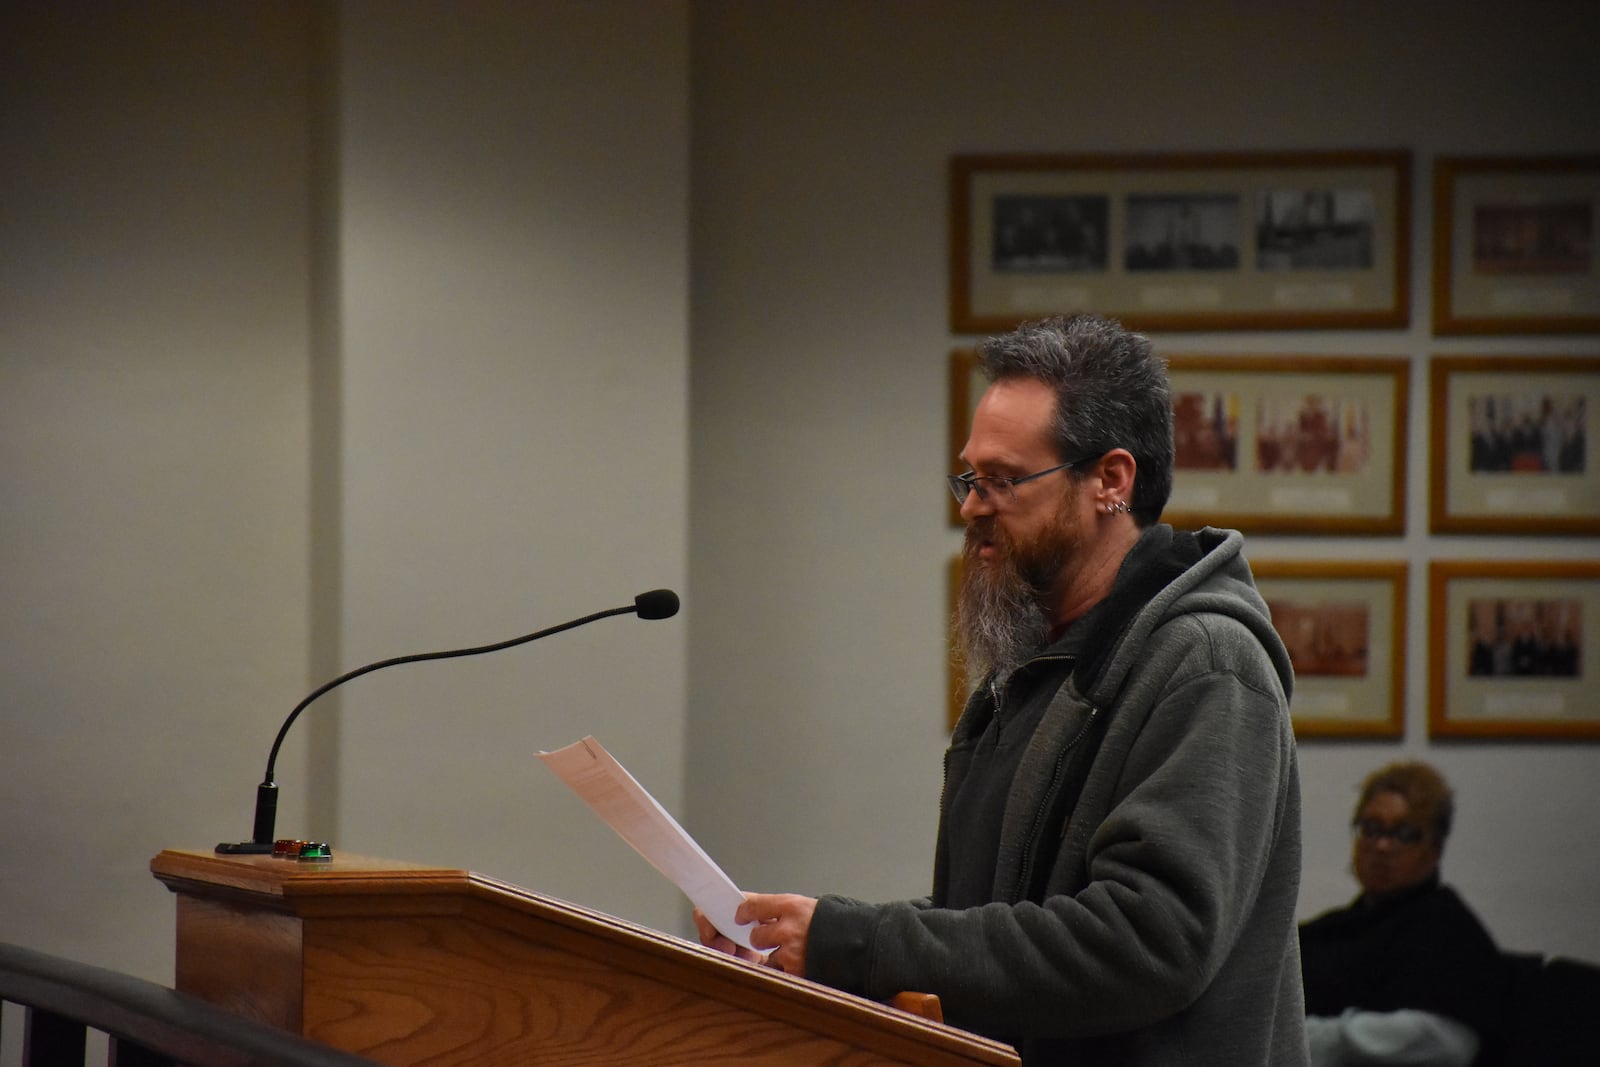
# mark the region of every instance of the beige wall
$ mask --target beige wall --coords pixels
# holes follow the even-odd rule
[[[157,978],[170,977],[173,899],[146,871],[156,851],[249,837],[255,785],[279,722],[313,685],[369,660],[495,642],[630,601],[646,588],[683,587],[687,561],[687,7],[675,3],[246,5],[167,3],[6,6],[0,25],[0,809],[0,938]],[[534,754],[596,732],[674,807],[681,806],[687,614],[666,623],[619,619],[486,659],[401,667],[359,680],[300,720],[278,765],[280,836],[328,838],[335,848],[468,866],[663,927],[682,921],[677,896],[538,765]]]
[[[1600,112],[1586,48],[1598,29],[1592,4],[1268,4],[653,3],[340,4],[325,23],[296,3],[227,8],[162,0],[126,14],[109,5],[8,7],[0,20],[0,823],[0,938],[156,977],[170,974],[171,900],[144,869],[155,850],[245,836],[267,744],[293,702],[331,674],[376,658],[507,638],[673,585],[687,607],[668,623],[615,620],[484,660],[401,668],[358,681],[301,726],[279,767],[282,833],[329,835],[335,847],[463,865],[677,932],[686,930],[680,899],[551,780],[531,754],[595,732],[676,812],[743,886],[908,896],[926,889],[942,732],[943,572],[960,534],[944,524],[944,357],[957,338],[945,326],[944,163],[953,151],[1410,147],[1423,177],[1435,153],[1600,151]],[[1506,945],[1600,957],[1600,849],[1581,828],[1600,765],[1595,745],[1428,745],[1423,728],[1425,619],[1413,612],[1407,740],[1383,745],[1305,744],[1308,912],[1346,897],[1344,825],[1357,776],[1400,752],[1434,758],[1461,786],[1461,825],[1445,866]],[[1418,180],[1414,327],[1399,331],[1158,337],[1168,350],[1399,354],[1414,360],[1409,533],[1389,540],[1251,539],[1259,558],[1405,558],[1419,605],[1426,560],[1485,553],[1596,558],[1595,545],[1571,540],[1427,538],[1423,496],[1426,358],[1436,351],[1596,351],[1596,337],[1435,342],[1427,332],[1427,184]]]
[[[248,832],[249,805],[276,722],[306,687],[308,566],[307,75],[305,9],[285,4],[232,19],[190,18],[194,5],[154,4],[143,7],[7,5],[0,22],[0,483],[0,938],[140,973],[170,973],[172,899],[147,872],[148,858],[173,841],[204,845]],[[303,742],[298,738],[281,760],[284,781],[304,779]],[[301,823],[304,792],[284,797],[284,825]]]
[[[347,662],[358,663],[408,651],[481,645],[631,602],[639,591],[684,585],[687,561],[687,14],[682,4],[543,4],[417,5],[400,18],[389,3],[344,4],[341,25],[341,276],[342,640]],[[688,610],[673,621],[612,620],[483,659],[401,668],[351,685],[342,698],[339,836],[379,855],[417,856],[472,868],[661,927],[679,922],[678,896],[537,763],[534,754],[595,734],[669,805],[681,808]]]

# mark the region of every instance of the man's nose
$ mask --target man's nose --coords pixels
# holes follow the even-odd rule
[[[960,506],[959,512],[964,521],[970,522],[977,517],[995,514],[995,509],[991,501],[985,499],[976,488],[972,486]]]

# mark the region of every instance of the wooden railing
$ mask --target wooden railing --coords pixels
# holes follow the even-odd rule
[[[236,1015],[207,1002],[146,980],[8,944],[0,944],[0,1002],[22,1005],[24,1025],[22,1067],[60,1067],[85,1063],[90,1028],[108,1035],[108,1063],[114,1067],[251,1067],[371,1067],[372,1061]]]

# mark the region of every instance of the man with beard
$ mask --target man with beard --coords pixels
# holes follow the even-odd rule
[[[1295,914],[1300,866],[1299,783],[1287,703],[1293,673],[1242,555],[1239,533],[1212,529],[1180,533],[1158,521],[1170,491],[1173,463],[1171,400],[1165,369],[1145,339],[1097,316],[1075,316],[1032,323],[985,343],[980,354],[990,384],[976,410],[963,457],[972,470],[949,478],[967,525],[957,636],[971,677],[981,678],[956,727],[946,757],[932,894],[919,900],[874,904],[831,895],[750,894],[736,916],[765,955],[738,949],[697,914],[703,942],[865,996],[883,1000],[905,990],[936,993],[950,1023],[1017,1045],[1024,1064],[1298,1065],[1307,1062]]]

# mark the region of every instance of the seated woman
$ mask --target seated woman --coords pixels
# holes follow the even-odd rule
[[[1423,762],[1402,762],[1379,769],[1364,781],[1354,819],[1354,871],[1362,892],[1351,905],[1324,914],[1300,926],[1300,940],[1312,1063],[1318,1067],[1351,1064],[1424,1064],[1457,1067],[1498,1063],[1503,1039],[1504,966],[1499,951],[1483,926],[1454,891],[1440,883],[1439,866],[1453,816],[1453,794],[1437,770]]]

